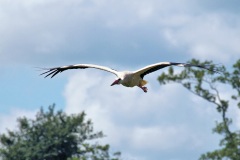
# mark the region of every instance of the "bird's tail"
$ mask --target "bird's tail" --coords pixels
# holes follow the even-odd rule
[[[141,86],[143,86],[147,84],[148,82],[146,80],[142,80],[140,83]]]

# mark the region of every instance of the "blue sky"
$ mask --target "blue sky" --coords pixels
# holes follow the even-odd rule
[[[184,90],[181,86],[174,84],[160,86],[156,80],[161,71],[146,76],[148,83],[149,91],[146,95],[138,88],[131,89],[120,86],[110,87],[111,82],[115,79],[114,75],[96,70],[86,70],[65,72],[52,79],[45,79],[39,75],[39,71],[34,67],[49,67],[80,63],[92,63],[109,66],[118,70],[134,70],[146,65],[162,61],[185,62],[193,58],[204,60],[211,60],[215,63],[230,66],[240,57],[240,7],[240,2],[236,0],[227,1],[223,0],[199,0],[195,1],[185,0],[125,0],[121,1],[111,0],[37,0],[33,1],[27,0],[11,2],[4,0],[0,0],[0,72],[1,78],[0,89],[0,132],[4,132],[7,128],[14,129],[16,125],[16,117],[25,116],[33,117],[40,106],[46,108],[53,103],[57,103],[57,109],[62,109],[68,113],[78,113],[85,110],[89,118],[93,120],[96,130],[102,130],[107,136],[102,142],[111,144],[113,150],[122,151],[124,159],[133,160],[156,160],[160,159],[171,160],[189,160],[196,159],[203,153],[217,148],[219,137],[213,134],[211,130],[219,116],[216,112],[214,107]],[[240,129],[239,111],[233,108],[229,113],[235,121],[234,127]],[[227,88],[222,88],[223,97],[229,97],[232,91]]]

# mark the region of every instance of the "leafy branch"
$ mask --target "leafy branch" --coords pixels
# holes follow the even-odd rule
[[[201,62],[197,60],[193,59],[187,63],[204,66],[208,66],[210,70],[201,70],[194,68],[186,67],[182,72],[175,74],[173,69],[174,68],[170,67],[167,73],[162,73],[158,78],[160,85],[163,85],[172,82],[178,83],[180,84],[192,93],[215,105],[217,110],[221,116],[222,122],[217,122],[216,127],[212,130],[216,133],[223,135],[224,137],[220,142],[221,149],[206,153],[201,156],[200,160],[212,159],[216,159],[229,158],[233,160],[239,160],[240,154],[240,131],[233,131],[229,128],[232,123],[232,119],[227,116],[227,111],[229,107],[229,100],[225,100],[221,97],[218,86],[227,85],[232,87],[232,90],[236,92],[231,96],[231,100],[236,101],[239,108],[240,108],[240,101],[239,103],[240,95],[240,59],[233,65],[233,72],[228,72],[224,66],[218,66],[214,64],[210,61]]]

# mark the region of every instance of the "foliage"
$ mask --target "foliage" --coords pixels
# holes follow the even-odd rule
[[[96,160],[117,160],[121,153],[117,153],[111,158],[109,154],[109,145],[100,145],[96,143],[94,144],[90,141],[92,140],[104,137],[103,132],[93,132],[93,123],[89,120],[85,120],[86,114],[83,112],[79,114],[68,116],[61,110],[56,112],[54,111],[55,105],[51,105],[53,106],[49,106],[47,113],[41,108],[37,114],[35,119],[28,119],[25,117],[18,119],[18,131],[12,131],[8,130],[7,134],[0,134],[0,142],[1,146],[0,150],[0,154],[3,160],[71,160],[89,160],[87,159]]]
[[[204,154],[200,157],[201,160],[205,160],[210,159],[217,160],[226,159],[239,160],[240,154],[240,131],[231,131],[230,126],[233,123],[231,118],[227,117],[227,111],[229,107],[229,101],[235,101],[238,107],[240,108],[240,58],[233,66],[232,72],[228,72],[224,66],[219,66],[214,64],[210,61],[201,62],[197,60],[193,59],[189,63],[197,65],[204,66],[208,68],[208,70],[200,69],[202,70],[192,67],[186,67],[182,72],[175,74],[172,67],[169,68],[168,73],[162,73],[158,78],[161,85],[166,84],[170,82],[175,82],[180,84],[188,90],[194,94],[201,97],[207,101],[215,105],[218,112],[220,113],[222,121],[216,123],[216,126],[213,130],[214,133],[217,133],[223,136],[223,138],[220,142],[220,149]],[[219,92],[219,86],[221,87],[223,85],[228,87],[230,86],[234,92],[232,96],[227,100],[222,98]]]

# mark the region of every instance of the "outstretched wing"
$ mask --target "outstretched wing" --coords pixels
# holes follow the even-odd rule
[[[213,70],[210,70],[207,66],[197,65],[185,63],[181,63],[169,62],[161,62],[159,63],[154,64],[150,65],[149,65],[136,71],[135,70],[135,74],[141,75],[139,76],[142,78],[146,75],[153,72],[163,68],[166,67],[174,65],[174,66],[189,67],[196,67],[209,70],[211,71]]]
[[[45,78],[49,76],[53,77],[59,73],[60,73],[66,70],[71,69],[80,69],[93,68],[102,70],[113,73],[113,74],[117,75],[118,72],[116,70],[103,66],[96,65],[92,64],[78,64],[74,65],[65,66],[50,68],[46,68],[43,70],[48,70],[39,75],[45,75]]]

